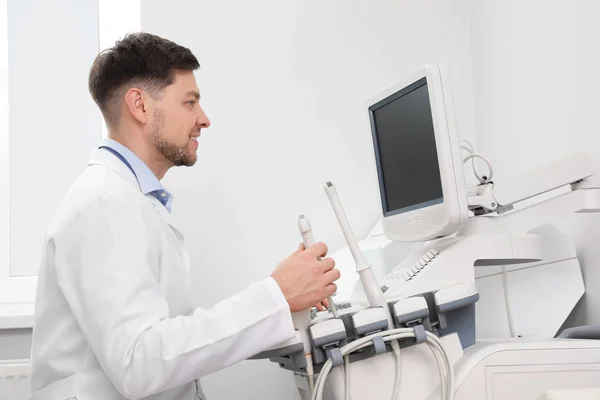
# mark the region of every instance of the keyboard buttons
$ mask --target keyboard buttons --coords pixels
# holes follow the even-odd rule
[[[413,273],[416,274],[418,273],[420,269],[413,265],[411,268],[410,268]]]

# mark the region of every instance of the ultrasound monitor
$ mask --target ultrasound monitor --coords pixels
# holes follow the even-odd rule
[[[383,215],[383,226],[385,235],[392,240],[407,242],[423,241],[453,234],[468,219],[468,204],[458,136],[454,119],[454,111],[450,91],[441,68],[436,65],[428,65],[386,89],[370,100],[368,106]]]

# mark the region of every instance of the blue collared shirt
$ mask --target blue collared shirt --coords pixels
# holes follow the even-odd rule
[[[110,138],[106,138],[102,142],[101,146],[109,149],[133,172],[136,177],[141,190],[145,194],[150,194],[160,201],[170,213],[171,210],[173,196],[164,187],[155,175],[141,159],[125,146]]]

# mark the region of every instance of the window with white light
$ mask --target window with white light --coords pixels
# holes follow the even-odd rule
[[[21,304],[33,302],[45,231],[55,210],[64,194],[85,168],[92,152],[107,133],[99,111],[88,93],[87,78],[92,62],[100,51],[111,46],[126,33],[140,30],[140,0],[0,0],[0,318],[3,304]]]
[[[116,41],[122,38],[127,33],[141,31],[141,7],[140,0],[99,0],[99,47],[100,51],[112,47]],[[102,120],[102,138],[107,137],[107,128]]]

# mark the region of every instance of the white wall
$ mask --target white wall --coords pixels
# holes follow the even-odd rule
[[[379,216],[379,201],[365,101],[373,94],[424,63],[441,63],[449,66],[463,138],[473,140],[472,83],[470,48],[470,1],[429,0],[416,2],[402,1],[367,2],[356,0],[317,2],[258,1],[212,2],[147,0],[142,3],[142,29],[167,37],[191,48],[203,64],[198,76],[204,106],[213,124],[201,137],[198,163],[194,168],[171,171],[164,182],[175,193],[174,214],[183,227],[194,266],[192,276],[199,304],[209,306],[269,274],[281,259],[294,250],[300,240],[296,227],[297,213],[303,212],[311,219],[316,239],[326,241],[332,249],[342,245],[343,239],[322,188],[324,181],[331,180],[335,183],[352,225],[359,236],[363,236]],[[297,397],[291,376],[269,362],[248,361],[204,379],[207,396],[217,398],[256,398],[291,399]]]
[[[600,102],[597,97],[600,90],[600,54],[598,50],[600,3],[595,0],[581,0],[574,2],[559,0],[506,1],[476,0],[472,11],[473,67],[475,98],[475,115],[478,151],[492,161],[496,176],[509,175],[580,151],[588,151],[600,160]],[[600,215],[577,215],[557,222],[558,226],[572,234],[575,239],[587,288],[587,293],[567,325],[600,323],[600,248],[597,244],[600,236]]]

